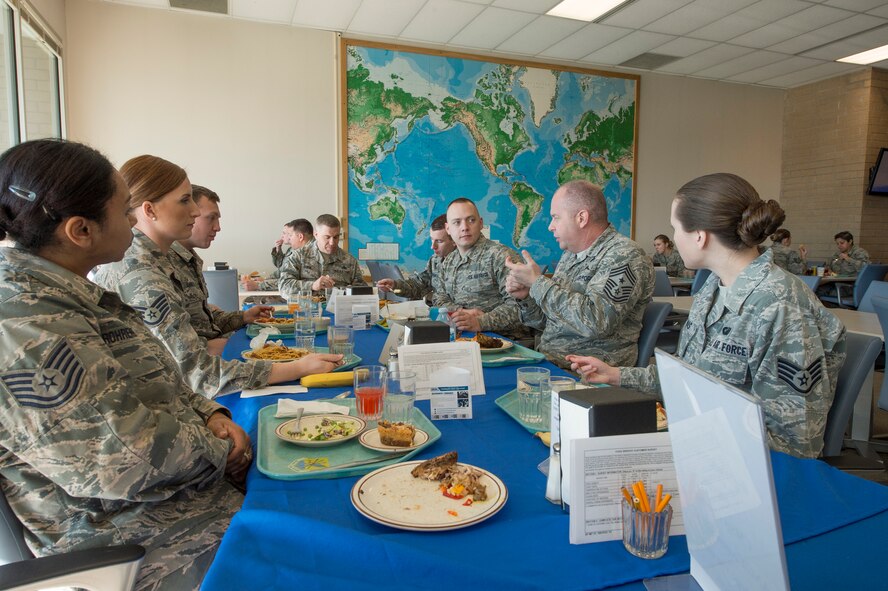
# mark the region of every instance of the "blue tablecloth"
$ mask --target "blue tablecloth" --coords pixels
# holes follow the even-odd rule
[[[672,537],[667,555],[651,562],[630,556],[619,541],[581,545],[568,544],[568,515],[544,499],[545,479],[535,466],[549,454],[544,446],[494,404],[494,399],[515,387],[515,367],[484,369],[487,396],[475,396],[473,420],[436,421],[443,437],[417,457],[421,459],[457,449],[461,460],[497,473],[509,489],[509,501],[500,513],[477,526],[448,532],[418,533],[395,530],[367,520],[350,505],[349,492],[358,477],[330,480],[280,481],[267,478],[252,467],[248,479],[248,491],[242,510],[235,516],[203,585],[203,589],[378,589],[382,586],[430,589],[595,589],[623,585],[625,589],[641,589],[642,578],[688,571],[689,557],[684,536]],[[797,589],[832,588],[873,588],[888,581],[885,534],[888,518],[888,488],[850,476],[815,460],[800,460],[773,452],[772,458],[791,583]],[[278,396],[242,399],[236,394],[218,398],[255,440],[257,413],[263,406],[276,403]],[[356,352],[368,362],[376,359],[386,335],[380,328],[356,333]],[[226,346],[226,356],[235,356],[247,346],[242,330]],[[328,398],[349,388],[329,388],[291,397]],[[418,406],[428,414],[428,402],[420,402]],[[551,365],[553,373],[565,373]]]

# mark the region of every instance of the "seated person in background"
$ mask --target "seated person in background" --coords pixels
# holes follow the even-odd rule
[[[868,252],[854,244],[853,235],[847,231],[838,232],[834,237],[838,250],[834,253],[833,257],[827,266],[827,270],[834,275],[856,275],[864,266],[870,262],[870,258]]]
[[[506,279],[508,272],[504,262],[510,258],[517,260],[518,254],[502,244],[491,241],[482,235],[483,221],[475,204],[467,198],[459,198],[452,201],[447,208],[445,228],[457,247],[442,261],[440,271],[433,279],[433,305],[450,309],[450,317],[457,329],[474,332],[483,331],[492,331],[513,339],[525,339],[532,336],[531,331],[521,323],[517,302],[506,291]]]
[[[759,255],[757,246],[782,223],[786,215],[775,201],[763,202],[750,184],[736,175],[720,173],[699,177],[680,188],[672,206],[671,222],[675,241],[688,269],[708,268],[713,272],[695,297],[688,318],[682,330],[676,355],[693,365],[761,399],[771,448],[799,457],[817,457],[822,449],[826,419],[834,396],[838,374],[845,357],[845,329],[841,322],[821,304],[801,279],[773,265],[770,249]],[[616,385],[652,392],[660,392],[656,368],[612,367],[596,357],[568,356],[573,368],[589,382]]]
[[[661,234],[656,236],[653,242],[655,253],[652,258],[654,265],[657,266],[665,267],[668,276],[679,277],[684,273],[685,267],[680,255],[674,248],[674,243],[666,236]]]
[[[300,291],[312,290],[318,291],[334,287],[345,287],[351,285],[366,285],[359,263],[355,257],[340,248],[341,226],[339,219],[331,214],[323,214],[317,218],[314,233],[315,241],[302,248],[291,250],[280,269],[279,289],[284,297]]]
[[[406,279],[396,280],[388,278],[377,281],[377,288],[389,291],[397,289],[401,291],[399,295],[415,300],[422,299],[433,294],[433,279],[439,273],[443,260],[457,247],[452,238],[448,235],[445,227],[446,223],[446,213],[433,219],[430,230],[431,246],[434,253],[428,261],[424,270],[417,274]]]
[[[221,355],[227,335],[262,316],[270,315],[272,308],[267,306],[255,306],[244,312],[237,311],[231,312],[223,311],[208,304],[208,292],[203,275],[203,260],[195,253],[196,248],[207,249],[221,229],[219,203],[220,199],[216,193],[202,186],[192,185],[192,195],[200,214],[195,220],[190,237],[173,243],[170,248],[169,258],[182,285],[184,305],[190,317],[191,324],[198,335],[207,340],[220,339],[218,343],[208,343],[209,348]]]
[[[507,285],[511,294],[519,300],[522,323],[544,330],[538,347],[552,362],[564,367],[571,366],[565,358],[570,352],[596,355],[618,365],[633,365],[637,357],[637,343],[641,329],[643,314],[654,290],[654,272],[651,262],[636,243],[616,231],[608,221],[606,200],[600,189],[588,181],[576,180],[561,186],[553,196],[550,213],[552,220],[549,226],[564,252],[551,279],[542,275],[540,269],[527,252],[523,252],[526,263],[505,263],[510,270]]]
[[[774,264],[794,274],[804,274],[807,270],[806,258],[808,250],[804,245],[800,245],[797,252],[790,248],[791,244],[791,234],[787,229],[781,228],[771,235],[772,245],[771,247]]]
[[[282,238],[288,246],[288,253],[307,245],[313,243],[313,233],[314,229],[311,223],[303,217],[292,221],[285,225]],[[270,291],[277,290],[280,274],[280,268],[285,257],[281,255],[280,260],[275,259],[275,265],[276,269],[269,278],[261,281],[255,281],[248,276],[244,276],[243,284],[245,289],[249,291]],[[274,250],[272,254],[274,258]]]
[[[124,301],[142,313],[145,325],[162,341],[178,363],[184,377],[194,391],[209,398],[230,392],[298,379],[304,375],[329,372],[342,360],[340,355],[309,355],[297,360],[284,363],[257,361],[225,360],[209,351],[207,341],[199,336],[192,327],[185,301],[184,283],[170,261],[169,250],[175,241],[188,239],[193,225],[200,212],[191,195],[191,185],[184,170],[172,163],[155,156],[144,155],[128,160],[121,169],[121,174],[130,191],[130,207],[136,220],[132,244],[121,261],[100,266],[96,274],[96,282],[110,290],[116,291]]]
[[[121,259],[132,239],[127,186],[108,160],[94,149],[73,142],[45,139],[18,144],[0,157],[0,238],[12,237],[17,245],[0,251],[0,360],[4,373],[0,374],[0,485],[12,509],[22,523],[28,547],[38,556],[131,543],[143,545],[147,551],[135,589],[197,589],[233,516],[244,497],[226,478],[242,483],[252,457],[251,441],[225,408],[194,393],[183,381],[177,363],[144,326],[140,314],[85,278],[91,267]]]

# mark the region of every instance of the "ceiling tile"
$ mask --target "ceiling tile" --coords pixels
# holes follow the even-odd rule
[[[735,13],[695,30],[689,34],[695,38],[721,42],[729,41],[740,35],[744,34],[761,27],[765,24],[761,20],[748,16]]]
[[[292,25],[339,31],[345,30],[348,26],[359,5],[361,0],[338,0],[335,4],[324,0],[299,0],[293,15]]]
[[[779,22],[766,25],[748,33],[738,36],[731,40],[731,43],[747,47],[762,48],[769,47],[795,37],[802,32]]]
[[[591,23],[540,53],[540,55],[560,59],[578,60],[596,50],[631,33],[631,30]]]
[[[608,25],[634,29],[641,28],[658,19],[691,2],[693,0],[638,0],[621,9],[601,23]]]
[[[715,43],[711,41],[700,40],[686,37],[679,37],[663,45],[654,48],[654,52],[660,54],[682,57],[686,57],[713,46]]]
[[[854,14],[848,11],[821,5],[814,5],[809,8],[786,17],[778,21],[781,23],[797,29],[800,32],[810,31],[851,17]]]
[[[492,49],[507,39],[536,18],[532,14],[493,7],[488,7],[448,42],[452,45],[458,45],[471,48]]]
[[[774,22],[782,18],[809,8],[812,4],[798,0],[762,0],[735,13],[750,17],[762,21],[763,24]]]
[[[720,44],[690,56],[663,66],[656,71],[663,72],[681,74],[691,74],[697,71],[714,66],[721,63],[741,56],[753,51],[752,49],[726,44]]]
[[[567,36],[572,34],[584,26],[581,21],[545,16],[541,16],[536,19],[496,48],[499,51],[510,52],[527,55],[535,55],[548,48]]]
[[[856,35],[835,43],[829,44],[804,53],[805,56],[810,57],[829,60],[833,60],[865,51],[885,44],[886,38],[888,38],[888,27],[883,27]]]
[[[267,21],[283,23],[290,23],[292,19],[295,9],[298,0],[229,0],[229,14],[234,17],[255,20]]]
[[[872,9],[868,13],[879,17],[888,18],[888,4]]]
[[[386,36],[398,36],[423,6],[426,0],[363,0],[348,28],[349,32]]]
[[[527,12],[543,15],[562,1],[560,0],[494,0],[492,5],[497,7]]]
[[[832,62],[827,62],[807,69],[797,71],[777,77],[764,80],[760,82],[761,84],[786,88],[798,86],[824,79],[833,77],[861,69],[861,66]]]
[[[456,0],[429,0],[401,33],[401,37],[434,43],[445,43],[471,22],[484,8],[480,5],[468,3]]]
[[[888,20],[866,15],[858,14],[851,17],[783,42],[769,47],[770,50],[791,54],[798,54],[828,43],[831,43],[887,23]]]
[[[828,0],[823,4],[839,8],[859,12],[864,12],[885,4],[883,0]]]
[[[735,75],[753,70],[788,59],[786,55],[778,53],[765,51],[755,51],[737,58],[723,62],[721,64],[695,72],[695,75],[710,78],[728,78]]]
[[[696,0],[645,26],[645,30],[666,34],[682,35],[710,24],[719,19],[728,15],[731,11],[704,5],[700,0]]]
[[[644,31],[636,31],[584,57],[581,61],[593,63],[616,65],[646,52],[652,48],[659,46],[673,39],[671,36]]]
[[[757,83],[763,80],[781,76],[798,70],[812,67],[823,63],[822,61],[799,57],[792,57],[770,64],[726,78],[732,81],[748,83]]]

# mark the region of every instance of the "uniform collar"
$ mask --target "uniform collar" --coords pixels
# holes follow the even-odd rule
[[[724,305],[734,313],[739,314],[743,305],[746,300],[768,276],[773,260],[773,252],[769,249],[754,260],[745,268],[741,272],[725,294]],[[714,289],[718,289],[718,282],[714,282]]]
[[[181,258],[186,262],[190,262],[196,255],[192,250],[184,246],[177,241],[172,244],[172,245],[170,250]]]
[[[476,253],[481,253],[484,249],[491,241],[482,234],[473,246],[464,254],[460,252],[458,248],[453,251],[458,256],[460,260],[470,261],[475,259]]]
[[[606,245],[613,239],[616,234],[615,227],[610,223],[607,228],[597,237],[589,247],[575,255],[577,261],[582,261],[589,257],[596,257]]]
[[[64,292],[76,298],[97,305],[105,296],[117,297],[92,282],[46,259],[16,247],[7,247],[0,250],[0,260],[5,259],[9,266],[17,272],[31,277],[45,285],[59,288]]]
[[[134,247],[150,255],[163,273],[169,277],[175,275],[175,270],[172,265],[171,261],[168,257],[168,253],[165,255],[158,245],[144,233],[134,227],[133,230],[133,243],[129,249],[128,254],[133,251]]]

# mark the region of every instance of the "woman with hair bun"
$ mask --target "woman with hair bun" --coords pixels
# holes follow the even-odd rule
[[[680,277],[685,270],[685,267],[680,255],[674,248],[674,243],[665,235],[661,234],[656,236],[653,242],[655,253],[652,258],[654,265],[657,266],[665,267],[668,276],[676,277]]]
[[[804,245],[800,245],[798,251],[791,249],[791,234],[787,229],[781,228],[771,235],[772,244],[771,249],[773,253],[773,260],[774,264],[794,274],[804,274],[807,270],[806,255],[807,257],[807,249]]]
[[[870,262],[870,257],[867,251],[860,247],[855,245],[853,235],[847,231],[842,231],[837,233],[834,237],[837,249],[827,266],[827,270],[832,274],[842,276],[849,276],[857,274],[864,266]]]
[[[750,183],[734,174],[721,173],[702,176],[682,186],[672,204],[671,224],[674,230],[674,240],[688,269],[706,268],[713,272],[696,296],[682,331],[676,355],[689,363],[747,391],[761,400],[772,449],[801,457],[817,457],[822,449],[825,423],[835,391],[837,375],[845,359],[845,329],[838,319],[820,304],[813,292],[798,278],[774,265],[770,249],[759,255],[758,246],[781,225],[786,215],[774,200],[762,201]],[[573,367],[586,380],[659,393],[659,382],[655,366],[614,368],[593,357],[567,356]]]

